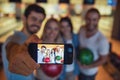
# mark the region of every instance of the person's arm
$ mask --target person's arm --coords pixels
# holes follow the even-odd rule
[[[89,65],[81,65],[79,62],[80,67],[83,68],[87,69],[88,68],[92,68],[97,67],[104,64],[107,60],[108,56],[107,55],[105,56],[100,56],[100,58],[96,61]]]
[[[14,73],[24,75],[26,76],[31,74],[35,69],[39,68],[40,64],[39,66],[30,56],[28,52],[28,48],[27,47],[30,42],[38,42],[39,41],[36,36],[31,36],[23,45],[19,45],[19,44],[13,42],[9,42],[6,47],[7,57],[9,64],[9,70]]]
[[[79,77],[77,76],[75,76],[75,80],[79,80]]]
[[[109,44],[107,40],[105,39],[101,39],[99,42],[98,48],[99,47],[98,49],[99,59],[94,62],[90,65],[81,65],[80,63],[81,67],[86,68],[92,68],[97,67],[104,64],[107,60],[108,59],[109,49]]]

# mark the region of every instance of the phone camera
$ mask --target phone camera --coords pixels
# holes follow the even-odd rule
[[[72,51],[72,48],[68,48],[68,52],[71,53],[72,53],[73,49]]]

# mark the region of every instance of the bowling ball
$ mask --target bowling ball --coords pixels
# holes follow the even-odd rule
[[[49,61],[50,63],[50,59],[51,58],[48,57],[44,58],[44,62],[48,63]]]
[[[79,60],[81,64],[90,65],[92,62],[93,64],[94,58],[94,56],[91,50],[87,48],[84,48],[80,49],[80,52],[78,56],[78,60]]]
[[[56,60],[61,60],[63,58],[60,56],[56,56]]]
[[[58,76],[61,72],[63,67],[62,65],[54,64],[43,64],[45,65],[41,65],[41,68],[44,73],[49,77],[53,78]]]

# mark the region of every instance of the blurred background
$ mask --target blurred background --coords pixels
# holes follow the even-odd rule
[[[74,33],[78,33],[79,30],[82,24],[83,26],[84,22],[84,16],[86,12],[88,9],[93,7],[97,8],[100,12],[102,17],[101,18],[99,24],[99,30],[107,37],[109,41],[111,46],[110,51],[110,60],[105,64],[99,68],[99,72],[96,78],[96,80],[120,80],[120,22],[120,0],[0,0],[0,49],[1,47],[1,46],[10,35],[16,30],[21,30],[23,26],[22,25],[22,14],[24,13],[24,9],[25,9],[27,5],[34,3],[35,3],[43,7],[46,11],[47,16],[46,19],[53,17],[59,20],[61,17],[68,16],[71,18],[73,25],[74,29]],[[2,68],[2,64],[1,55],[0,57],[0,80],[6,80],[5,77],[4,72]],[[42,34],[43,29],[44,27],[42,25],[42,28],[37,35],[40,37]],[[43,25],[44,25],[45,21],[44,21]],[[1,49],[0,51],[1,53]]]

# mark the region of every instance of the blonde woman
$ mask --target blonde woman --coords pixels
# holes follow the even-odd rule
[[[62,43],[62,40],[60,36],[60,25],[58,21],[55,19],[51,18],[49,19],[48,19],[45,25],[42,37],[41,38],[42,42],[45,43]],[[59,76],[58,74],[56,77],[52,77],[52,78],[48,76],[43,72],[41,68],[39,68],[36,72],[36,76],[37,80],[57,80]]]
[[[47,49],[46,55],[44,57],[44,62],[46,63],[50,63],[50,55],[49,57],[50,53],[50,49]]]
[[[50,20],[49,18],[45,25],[42,37],[41,40],[42,38],[43,43],[62,43],[63,42],[60,34],[60,26],[59,22],[55,19],[54,18],[50,18]]]

